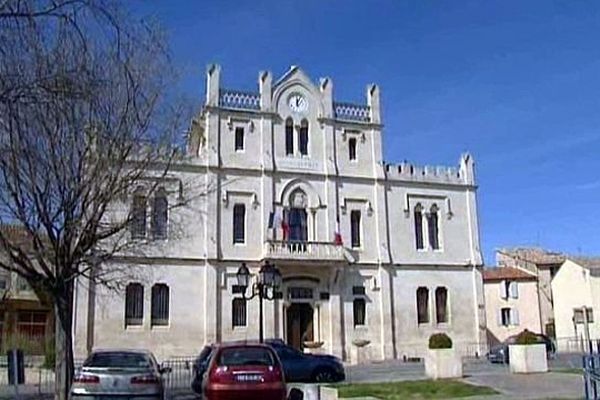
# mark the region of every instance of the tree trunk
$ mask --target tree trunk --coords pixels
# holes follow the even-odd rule
[[[68,400],[70,390],[73,376],[74,366],[72,333],[73,303],[73,284],[67,282],[55,299],[56,324],[55,325],[55,344],[56,357],[55,368],[55,400]]]

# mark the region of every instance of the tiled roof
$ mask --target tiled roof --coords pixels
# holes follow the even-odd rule
[[[541,248],[532,247],[530,248],[524,248],[502,249],[499,252],[518,259],[538,264],[562,264],[567,257],[562,253],[549,251]]]
[[[568,256],[567,258],[572,261],[581,266],[588,269],[600,269],[600,257],[592,257],[572,256]]]
[[[509,280],[536,280],[537,278],[533,275],[529,273],[517,268],[507,267],[494,267],[490,268],[484,268],[483,273],[483,281]]]

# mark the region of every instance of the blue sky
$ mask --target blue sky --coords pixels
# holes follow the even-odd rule
[[[535,245],[571,253],[600,254],[600,2],[571,0],[557,1],[315,1],[170,1],[131,2],[136,13],[158,19],[168,31],[176,63],[183,71],[180,89],[200,104],[203,99],[205,65],[214,61],[222,65],[224,87],[255,90],[259,70],[271,70],[277,78],[292,65],[300,65],[315,81],[324,75],[333,78],[336,100],[363,102],[366,83],[375,82],[381,86],[384,124],[384,153],[387,162],[399,162],[405,159],[420,164],[457,164],[461,153],[468,150],[476,158],[481,236],[486,261],[493,264],[495,248],[520,245]]]

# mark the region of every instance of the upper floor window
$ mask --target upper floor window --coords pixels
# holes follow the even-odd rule
[[[287,118],[285,124],[285,143],[286,155],[293,155],[294,153],[294,132],[293,121],[291,118]]]
[[[146,235],[146,223],[147,219],[146,200],[146,196],[139,190],[137,190],[133,197],[131,215],[130,221],[131,223],[131,233],[133,238],[144,238]]]
[[[152,288],[151,319],[151,325],[155,326],[160,325],[168,325],[169,321],[169,287],[165,284],[155,284]]]
[[[416,294],[417,308],[417,313],[418,323],[421,324],[425,323],[429,323],[429,292],[428,288],[424,287],[419,287]]]
[[[159,188],[156,192],[153,200],[152,209],[152,234],[154,238],[158,239],[162,239],[166,238],[167,234],[168,216],[168,203],[167,194],[164,188]]]
[[[350,215],[351,223],[351,243],[352,247],[356,248],[361,246],[360,229],[361,231],[361,214],[360,210],[352,210]]]
[[[501,308],[500,313],[498,316],[498,325],[505,326],[518,325],[520,324],[519,319],[519,314],[518,309],[514,308],[504,307],[506,308]]]
[[[233,208],[233,243],[245,243],[245,204],[235,204]]]
[[[349,159],[352,161],[356,160],[356,150],[357,142],[356,138],[351,138],[348,140],[349,150]]]
[[[308,155],[309,128],[308,121],[304,119],[303,119],[300,126],[299,137],[299,150],[301,155]]]
[[[423,233],[423,219],[422,206],[419,204],[417,204],[414,210],[415,237],[416,243],[416,247],[419,251],[424,248]]]
[[[125,301],[125,326],[142,325],[143,320],[144,298],[144,287],[139,283],[131,283],[126,286]]]
[[[447,300],[448,295],[447,290],[445,287],[437,287],[435,292],[436,306],[436,321],[439,325],[439,323],[448,323]]]
[[[440,248],[439,243],[439,238],[438,215],[438,208],[435,204],[431,206],[430,211],[427,217],[428,221],[429,244],[432,249],[436,250]]]
[[[232,301],[232,327],[242,327],[246,326],[247,322],[246,300],[242,298],[234,298]]]
[[[366,303],[364,298],[355,298],[353,302],[353,314],[354,326],[364,326],[366,321]]]
[[[518,281],[513,281],[505,280],[500,282],[500,297],[503,299],[507,299],[511,298],[516,299],[518,298]]]
[[[243,151],[244,149],[244,128],[242,127],[236,127],[235,130],[235,150],[238,151]]]

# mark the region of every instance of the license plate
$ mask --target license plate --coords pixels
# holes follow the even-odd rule
[[[259,382],[262,380],[262,376],[257,374],[239,374],[241,375],[236,375],[236,380],[239,382]]]

